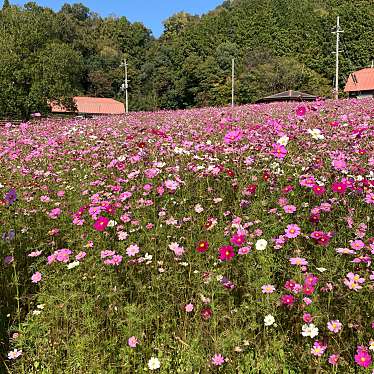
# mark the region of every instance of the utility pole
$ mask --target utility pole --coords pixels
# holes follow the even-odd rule
[[[235,71],[235,60],[236,59],[232,58],[232,95],[231,106],[234,107],[234,87]]]
[[[338,79],[339,73],[339,45],[340,33],[341,33],[345,32],[341,30],[340,27],[340,20],[339,16],[337,16],[337,20],[336,31],[333,32],[333,34],[336,34],[336,51],[334,52],[332,52],[336,54],[336,63],[335,82],[335,89],[334,91],[336,101],[339,97],[339,77]]]
[[[124,60],[120,66],[125,68],[125,82],[121,87],[121,91],[125,91],[125,102],[126,100],[125,109],[126,113],[128,113],[128,81],[127,62],[125,58]]]

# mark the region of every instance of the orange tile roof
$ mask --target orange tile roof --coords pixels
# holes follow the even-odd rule
[[[123,103],[109,98],[82,97],[74,97],[73,99],[77,107],[77,113],[100,114],[125,114],[125,108]],[[53,113],[64,113],[71,112],[64,107],[51,102],[51,109]]]
[[[359,70],[351,74],[350,75],[346,83],[346,85],[344,91],[346,92],[365,91],[369,91],[374,90],[374,68],[366,68]],[[354,80],[353,75],[355,76],[356,82]]]

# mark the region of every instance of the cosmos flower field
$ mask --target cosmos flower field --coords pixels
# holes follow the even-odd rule
[[[1,258],[0,355],[6,371],[14,373],[372,373],[374,369],[374,270],[372,266],[374,251],[374,100],[301,103],[286,103],[131,114],[126,117],[106,117],[90,119],[49,119],[0,127],[0,252]]]

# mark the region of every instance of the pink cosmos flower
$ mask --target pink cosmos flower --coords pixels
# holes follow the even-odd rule
[[[60,250],[55,251],[56,256],[56,260],[59,262],[61,262],[65,263],[69,262],[69,257],[72,252],[70,249],[64,248],[62,249],[58,249]]]
[[[313,320],[313,318],[311,314],[309,313],[304,313],[303,316],[303,321],[308,324],[310,324]]]
[[[368,192],[365,197],[365,202],[368,204],[374,204],[374,193],[372,192]]]
[[[311,274],[307,274],[305,278],[305,284],[311,286],[315,286],[318,282],[318,277],[314,276],[316,275]]]
[[[172,191],[176,191],[179,185],[180,184],[176,181],[170,180],[166,180],[165,182],[165,186],[168,190]]]
[[[322,343],[318,341],[315,341],[313,347],[311,349],[311,353],[315,356],[322,356],[325,351],[326,351],[327,347],[327,346]]]
[[[119,231],[117,234],[118,236],[118,240],[123,241],[121,240],[126,240],[128,236],[128,233],[123,231]]]
[[[312,302],[312,300],[310,298],[306,297],[305,298],[304,296],[303,301],[306,305],[310,305]]]
[[[334,354],[330,355],[330,356],[328,360],[329,364],[333,365],[337,365],[339,360],[340,356],[339,354]]]
[[[132,348],[135,348],[139,343],[138,337],[137,339],[135,336],[131,336],[128,340],[128,346]]]
[[[109,250],[103,250],[105,251],[101,251],[101,259],[103,259],[107,257],[111,257],[111,256],[115,255],[115,251]]]
[[[301,186],[313,188],[315,185],[316,184],[314,176],[302,175],[301,177],[300,175],[300,179],[299,183]]]
[[[290,258],[290,261],[291,265],[306,266],[308,263],[306,259],[304,258],[297,257],[293,258]]]
[[[347,274],[347,278],[350,280],[360,283],[360,284],[365,282],[365,279],[360,277],[360,275],[359,274],[355,274],[351,272],[350,272]]]
[[[225,361],[224,357],[220,354],[215,354],[212,359],[212,363],[216,366],[221,366]]]
[[[61,213],[61,209],[59,208],[55,208],[51,210],[48,215],[51,219],[56,219]]]
[[[223,261],[230,261],[235,255],[234,250],[232,246],[224,246],[219,249],[219,259]]]
[[[342,329],[342,325],[340,321],[338,320],[332,320],[327,323],[327,328],[332,332],[337,333]]]
[[[8,359],[12,360],[16,359],[22,355],[22,350],[15,349],[12,351],[8,352]]]
[[[262,293],[266,294],[270,294],[274,292],[275,291],[275,287],[273,285],[267,284],[268,285],[264,285],[260,288],[262,289]]]
[[[365,243],[361,240],[353,240],[355,241],[351,241],[350,244],[351,248],[355,250],[359,250],[365,247]]]
[[[294,224],[289,224],[285,230],[285,236],[288,238],[295,238],[300,235],[301,231],[300,227],[298,225]]]
[[[133,245],[133,244],[129,246],[126,250],[126,254],[131,257],[137,255],[135,254],[139,253],[139,247],[137,245]]]
[[[31,278],[32,282],[33,283],[37,283],[41,281],[42,277],[41,273],[39,272],[37,272],[33,274]]]
[[[332,163],[333,167],[337,170],[342,170],[346,168],[347,166],[346,162],[342,159],[336,159],[332,161]]]
[[[174,242],[169,245],[169,249],[173,251],[175,255],[175,256],[179,257],[183,255],[185,251],[183,247],[181,246],[179,246],[179,244]]]
[[[60,197],[64,197],[65,193],[65,191],[61,190],[57,192],[57,196]]]
[[[100,216],[95,222],[93,226],[95,230],[99,231],[101,232],[105,230],[108,225],[109,221],[110,220],[106,217]]]
[[[296,211],[296,207],[293,205],[287,205],[283,206],[283,208],[285,212],[286,213],[290,214],[295,212]]]
[[[243,247],[242,247],[238,249],[238,254],[240,255],[244,255],[248,254],[251,250],[251,247],[247,246]]]
[[[34,251],[28,254],[28,257],[37,257],[41,255],[42,253],[42,251],[38,250],[39,251]]]
[[[188,313],[193,311],[194,307],[195,306],[191,303],[190,303],[186,305],[185,306],[185,311],[188,312]]]
[[[79,261],[83,259],[86,255],[86,252],[82,251],[78,253],[75,257],[76,260]]]

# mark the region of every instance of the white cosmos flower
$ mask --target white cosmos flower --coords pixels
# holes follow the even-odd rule
[[[113,227],[117,225],[117,222],[114,220],[110,220],[108,223],[108,227]]]
[[[275,320],[275,319],[271,314],[264,316],[264,325],[266,326],[270,326],[274,324]]]
[[[324,139],[324,135],[322,134],[320,129],[314,128],[316,129],[309,129],[307,130],[310,135],[311,135],[313,139],[318,140],[322,140]]]
[[[67,266],[68,269],[72,269],[80,265],[80,262],[79,261],[76,261],[69,263]]]
[[[159,368],[160,368],[160,362],[158,358],[152,357],[151,358],[148,362],[148,366],[149,370],[155,370]]]
[[[261,251],[266,249],[268,242],[264,239],[260,239],[256,242],[255,246],[256,250]]]
[[[314,324],[308,324],[310,325],[305,324],[302,326],[302,330],[301,334],[305,337],[309,337],[313,338],[318,335],[319,330],[318,329]]]
[[[283,145],[283,146],[287,146],[289,139],[290,138],[286,135],[282,136],[282,137],[278,139],[277,143]]]

